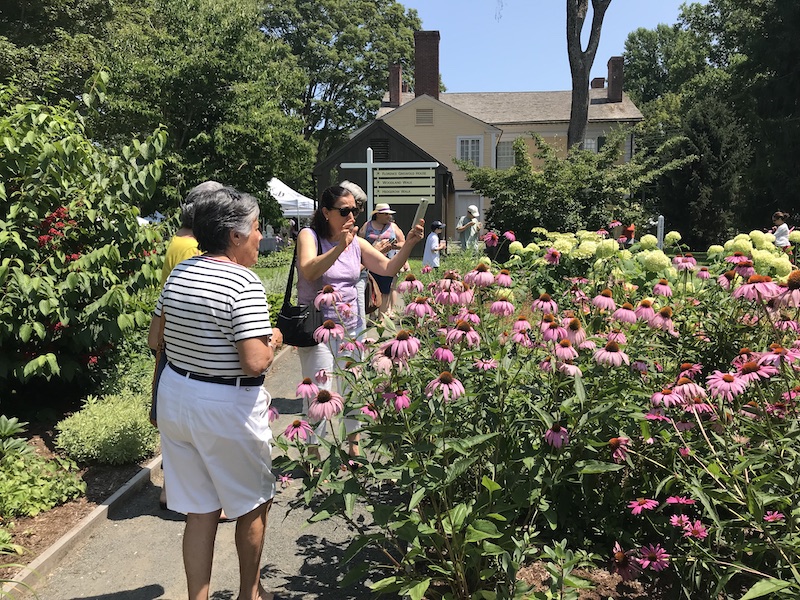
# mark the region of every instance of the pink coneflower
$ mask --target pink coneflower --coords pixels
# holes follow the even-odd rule
[[[489,231],[481,238],[484,242],[487,248],[496,247],[499,241],[499,237],[497,233],[493,231]]]
[[[778,306],[796,308],[800,307],[800,270],[794,270],[789,275],[787,280],[786,289],[781,291],[782,292],[775,297],[775,304]]]
[[[290,485],[293,479],[290,475],[283,474],[279,476],[279,481],[281,485],[284,489]]]
[[[320,343],[327,343],[331,338],[341,340],[344,338],[345,332],[343,326],[329,319],[324,321],[322,325],[315,330],[313,334],[314,340]]]
[[[733,255],[727,256],[724,260],[729,263],[733,264],[737,264],[748,261],[750,259],[746,255],[738,251],[733,253]]]
[[[707,403],[705,399],[700,397],[695,397],[687,400],[684,411],[699,414],[714,414],[714,409],[711,405]]]
[[[432,397],[435,390],[440,389],[443,395],[445,401],[454,400],[464,394],[465,390],[463,384],[448,371],[443,371],[438,377],[427,384],[425,391],[428,397]]]
[[[539,362],[539,369],[543,372],[548,373],[552,371],[552,358],[548,358]]]
[[[409,302],[404,310],[404,314],[417,317],[418,318],[422,318],[426,316],[431,317],[435,316],[435,312],[428,302],[428,297],[417,296],[412,302]]]
[[[409,396],[409,392],[406,390],[398,390],[391,395],[394,396],[390,399],[394,401],[394,406],[396,411],[399,412],[409,407],[411,403],[411,400]]]
[[[757,361],[759,357],[759,354],[754,352],[748,347],[744,347],[739,350],[738,354],[732,361],[732,365],[738,369],[747,362],[753,361]]]
[[[613,311],[616,309],[616,305],[613,299],[613,295],[610,289],[606,288],[599,294],[592,299],[591,304],[602,310]]]
[[[341,302],[336,304],[336,311],[341,318],[346,319],[350,318],[354,313],[353,306],[349,303],[343,303]]]
[[[739,368],[739,372],[740,378],[748,384],[761,379],[767,379],[779,373],[778,369],[771,365],[765,364],[759,364],[754,361],[749,361],[742,364]]]
[[[669,505],[692,505],[697,504],[695,500],[685,496],[671,496],[667,498],[666,503]]]
[[[313,434],[313,430],[307,421],[297,419],[287,426],[283,434],[289,441],[299,440],[303,442],[307,441]]]
[[[513,242],[516,241],[516,237],[513,231],[510,230],[503,233],[503,237],[505,237],[509,242]]]
[[[612,220],[608,225],[609,229],[613,229],[622,225],[622,224],[620,221],[616,220]]]
[[[433,353],[433,359],[442,362],[452,362],[455,358],[453,353],[448,346],[440,346],[435,349]]]
[[[637,307],[634,312],[639,320],[648,321],[655,315],[655,310],[653,309],[653,305],[651,301],[647,299],[642,299]]]
[[[621,322],[630,323],[635,323],[637,320],[637,316],[632,305],[628,302],[625,302],[612,314],[612,318]]]
[[[324,384],[328,381],[329,377],[328,372],[324,369],[320,369],[314,374],[314,379],[317,384]]]
[[[619,543],[615,542],[613,549],[613,561],[611,567],[611,572],[618,574],[623,581],[629,581],[635,579],[641,572],[641,567],[634,557],[635,551],[631,550],[627,551],[623,551]]]
[[[339,349],[341,353],[345,353],[350,354],[356,351],[362,352],[366,349],[366,345],[361,340],[353,339],[346,339],[340,344]]]
[[[361,378],[362,372],[362,367],[356,362],[351,360],[347,360],[343,367],[345,371],[349,372],[357,379]]]
[[[722,288],[726,290],[730,290],[733,281],[737,273],[731,270],[732,271],[727,271],[722,274],[717,278],[717,282]]]
[[[763,518],[766,522],[774,522],[781,521],[785,519],[785,515],[783,513],[776,511],[767,511]]]
[[[476,286],[481,288],[491,286],[494,282],[494,276],[487,265],[483,263],[479,263],[474,270],[467,273],[464,277],[464,283]]]
[[[527,348],[533,347],[533,342],[530,337],[529,332],[531,330],[521,330],[512,333],[511,338],[512,342]]]
[[[700,520],[695,520],[695,521],[685,525],[683,529],[684,529],[683,537],[690,537],[700,539],[705,539],[708,535],[707,529]]]
[[[549,247],[544,256],[544,260],[551,265],[559,265],[561,253],[553,247]]]
[[[542,332],[549,328],[556,320],[555,316],[549,313],[545,313],[542,317],[538,325],[540,330]]]
[[[421,273],[423,274],[427,274],[433,271],[433,270],[432,266],[428,265],[426,265],[421,269]]]
[[[397,291],[402,293],[413,292],[421,293],[425,290],[422,282],[417,279],[412,273],[407,273],[404,279],[397,284]]]
[[[758,360],[758,364],[769,364],[778,368],[781,364],[790,364],[796,361],[800,356],[800,351],[792,348],[785,348],[776,344],[771,344],[769,351],[763,353]]]
[[[658,296],[672,297],[672,291],[667,280],[665,279],[660,279],[658,283],[654,286],[653,290],[653,294]]]
[[[469,287],[469,285],[465,283],[464,285],[464,289],[459,295],[459,303],[463,305],[467,305],[472,303],[474,299],[474,290]]]
[[[454,322],[461,320],[467,321],[474,326],[479,325],[481,321],[480,317],[475,310],[471,310],[466,308],[467,307],[462,307],[454,318],[450,319]]]
[[[380,349],[393,359],[406,360],[414,357],[419,351],[421,344],[420,340],[414,337],[410,331],[406,330],[400,330],[397,334],[394,339],[387,341]]]
[[[746,260],[737,264],[734,269],[735,273],[744,279],[749,279],[752,275],[756,274],[752,261]]]
[[[644,498],[640,498],[629,502],[628,507],[633,515],[637,515],[641,514],[643,510],[653,510],[659,506],[659,502],[657,500]]]
[[[670,556],[659,544],[651,545],[643,546],[640,550],[640,558],[637,559],[639,563],[644,569],[649,568],[658,572],[668,567]]]
[[[374,420],[378,418],[378,414],[377,409],[374,404],[371,403],[364,406],[360,409],[360,413],[364,414]]]
[[[479,370],[487,371],[489,370],[496,369],[499,363],[494,359],[489,359],[479,358],[473,363],[473,367]]]
[[[687,377],[680,377],[677,381],[674,390],[676,394],[684,398],[684,400],[688,402],[696,397],[705,398],[707,395],[704,389],[692,380]]]
[[[751,275],[745,284],[739,286],[733,293],[733,298],[743,298],[750,301],[762,301],[773,297],[780,293],[781,289],[777,284],[773,283],[771,278],[767,276],[757,275]]]
[[[593,356],[595,360],[598,364],[603,364],[618,367],[624,362],[625,364],[629,365],[630,363],[628,355],[621,351],[619,346],[616,342],[610,341],[605,345],[605,347],[596,351]]]
[[[665,414],[664,409],[659,407],[655,407],[650,409],[645,415],[645,419],[652,421],[656,421],[667,422],[672,421]]]
[[[699,363],[683,362],[679,367],[679,377],[687,377],[694,380],[696,376],[702,372],[703,365]]]
[[[675,393],[673,389],[667,387],[658,392],[654,393],[651,397],[651,403],[655,406],[663,405],[669,407],[684,404],[684,400],[683,397]]]
[[[299,397],[309,399],[314,398],[319,392],[318,386],[313,383],[310,378],[304,378],[302,382],[297,386],[296,392],[296,396]]]
[[[586,332],[580,320],[576,318],[571,318],[565,328],[568,338],[572,344],[578,346],[586,340]]]
[[[561,327],[559,323],[555,321],[551,321],[547,326],[542,329],[543,339],[548,342],[556,342],[568,336],[565,328]]]
[[[682,457],[686,458],[687,457],[691,454],[691,449],[685,446],[678,449],[679,453]]]
[[[691,523],[691,522],[688,516],[683,514],[679,514],[675,515],[672,515],[669,520],[670,525],[683,529],[687,525]]]
[[[335,290],[333,286],[329,285],[325,285],[317,295],[314,300],[314,305],[319,311],[323,306],[332,307],[341,300],[341,294]]]
[[[342,412],[343,408],[343,399],[339,394],[326,390],[320,390],[316,397],[311,402],[308,409],[308,415],[312,422],[317,422],[332,418],[333,416]]]
[[[568,376],[573,377],[582,377],[582,373],[581,369],[570,361],[566,361],[557,363],[557,368],[559,372]]]
[[[587,339],[577,345],[579,350],[594,351],[597,347],[597,345],[593,339]]]
[[[747,387],[747,382],[742,379],[735,373],[724,373],[716,369],[714,372],[706,378],[706,383],[711,396],[717,398],[721,398],[730,402],[735,397],[739,395],[745,391]]]
[[[703,280],[707,280],[710,278],[710,274],[708,268],[706,267],[700,267],[700,269],[696,272],[696,276],[700,279]]]
[[[490,308],[490,313],[496,315],[505,317],[510,316],[515,312],[515,308],[513,304],[505,299],[500,299],[493,302]]]
[[[546,293],[542,293],[537,299],[533,301],[532,310],[536,311],[537,310],[546,313],[556,314],[558,311],[558,307],[555,301],[553,301],[550,295]]]
[[[608,332],[606,336],[606,341],[614,341],[618,343],[623,345],[627,343],[627,339],[626,335],[622,331],[618,329],[613,330]]]
[[[437,291],[434,297],[435,302],[446,306],[451,305],[457,305],[461,304],[461,293],[452,289],[450,290],[441,290]]]
[[[268,421],[269,423],[273,423],[275,421],[279,418],[280,414],[277,408],[271,405],[270,406],[268,410]]]
[[[544,438],[547,443],[554,448],[558,449],[569,443],[569,436],[568,431],[557,422],[556,422],[544,433]]]
[[[578,352],[574,348],[570,340],[568,339],[561,339],[555,347],[554,353],[558,360],[564,362],[569,361],[578,357]]]
[[[617,238],[618,245],[619,244],[624,246],[628,239],[626,236],[622,235]]]
[[[525,317],[521,316],[514,322],[512,329],[514,332],[525,331],[529,331],[532,327],[529,321]]]
[[[673,336],[677,336],[678,334],[674,329],[674,325],[672,319],[673,312],[671,307],[665,306],[655,313],[648,323],[650,327],[668,332]]]
[[[512,280],[510,276],[510,271],[507,269],[501,269],[499,273],[495,277],[495,283],[502,287],[511,287],[513,284]]]
[[[609,445],[612,450],[612,456],[616,462],[623,462],[627,456],[627,447],[630,440],[628,438],[620,436],[609,439]]]
[[[480,335],[473,329],[472,324],[465,320],[460,320],[456,323],[456,327],[449,330],[446,335],[446,342],[450,344],[465,342],[469,348],[480,344]]]

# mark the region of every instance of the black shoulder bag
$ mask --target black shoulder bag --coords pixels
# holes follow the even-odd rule
[[[277,327],[283,335],[283,343],[297,347],[310,347],[318,344],[313,337],[314,331],[322,325],[322,313],[312,305],[291,305],[291,295],[297,258],[297,243],[295,243],[294,254],[289,273],[283,304],[277,318]],[[317,235],[317,245],[318,255],[321,254],[321,243]]]

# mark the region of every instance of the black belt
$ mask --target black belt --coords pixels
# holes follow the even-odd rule
[[[246,386],[248,387],[261,386],[265,379],[264,375],[253,377],[224,377],[205,375],[193,373],[169,363],[170,368],[180,375],[193,380],[210,383],[234,386]]]

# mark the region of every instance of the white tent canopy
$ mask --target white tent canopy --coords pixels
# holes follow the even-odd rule
[[[270,193],[279,202],[284,217],[311,217],[315,210],[315,204],[313,200],[305,196],[294,190],[278,179],[273,177],[268,184]]]

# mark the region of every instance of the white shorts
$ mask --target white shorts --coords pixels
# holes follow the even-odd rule
[[[267,413],[271,398],[262,386],[242,387],[202,382],[187,378],[166,367],[158,387],[158,419],[169,508],[182,513],[210,513],[222,508],[228,517],[235,518],[246,514],[272,498],[276,491],[276,481],[271,469],[271,433]]]

